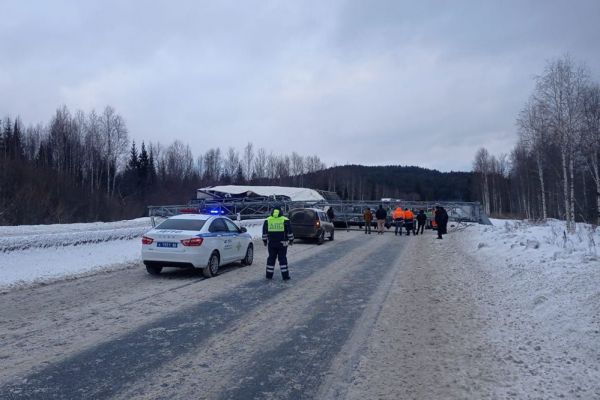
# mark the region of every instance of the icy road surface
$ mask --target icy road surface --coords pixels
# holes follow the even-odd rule
[[[247,267],[233,266],[224,268],[220,276],[206,280],[194,271],[170,270],[158,277],[148,275],[141,265],[47,285],[14,290],[0,295],[0,399],[365,399],[600,398],[598,331],[586,331],[586,341],[553,343],[551,333],[534,328],[512,292],[510,283],[460,248],[461,232],[436,242],[431,231],[420,237],[368,236],[358,232],[337,231],[335,241],[319,246],[299,242],[289,250],[292,281],[283,282],[277,269],[275,281],[264,280],[265,251],[259,241],[254,265]]]

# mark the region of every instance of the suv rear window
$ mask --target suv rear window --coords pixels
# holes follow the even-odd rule
[[[299,211],[294,211],[290,213],[290,218],[289,218],[292,223],[308,223],[312,224],[316,219],[316,216],[314,211],[310,210],[297,210]]]
[[[167,219],[155,228],[158,229],[171,229],[176,230],[199,231],[204,225],[207,220],[194,219]]]

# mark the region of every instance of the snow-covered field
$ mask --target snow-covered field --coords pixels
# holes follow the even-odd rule
[[[15,226],[0,226],[0,290],[12,287],[78,276],[136,265],[140,262],[140,254],[141,248],[140,237],[151,228],[150,218],[141,218],[137,219],[105,223],[100,222],[92,223]],[[240,222],[255,238],[261,236],[262,220],[248,220]]]

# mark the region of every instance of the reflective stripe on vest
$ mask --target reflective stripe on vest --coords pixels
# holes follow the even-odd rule
[[[268,232],[284,232],[285,228],[284,223],[287,219],[288,218],[282,216],[280,217],[275,217],[271,216],[267,218],[268,228]]]

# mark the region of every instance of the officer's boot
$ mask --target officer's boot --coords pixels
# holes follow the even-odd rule
[[[266,270],[266,279],[271,279],[273,278],[274,270],[274,266],[271,266],[267,265]]]
[[[287,265],[280,265],[280,267],[283,281],[284,280],[289,280],[290,278],[289,270],[288,269]]]

